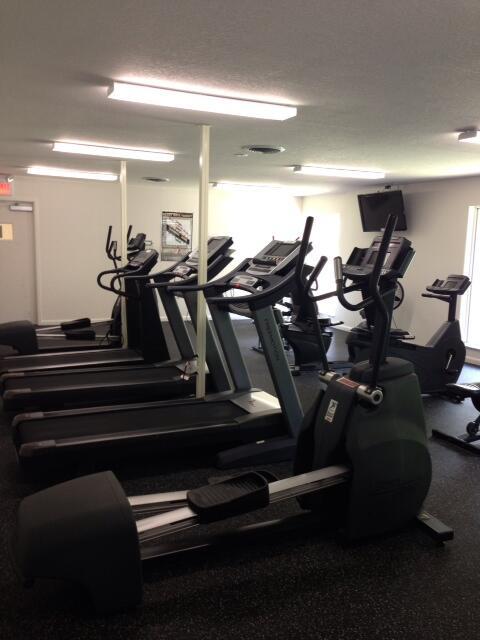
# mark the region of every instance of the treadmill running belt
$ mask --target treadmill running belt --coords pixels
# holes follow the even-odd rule
[[[132,349],[120,349],[116,349],[94,350],[93,351],[60,353],[46,355],[18,356],[3,358],[0,361],[0,373],[19,371],[26,371],[37,368],[44,369],[53,369],[56,367],[72,368],[84,366],[106,366],[114,364],[130,364],[132,361],[141,362],[142,358],[139,353]]]
[[[128,383],[135,384],[144,382],[161,381],[173,379],[181,375],[180,369],[174,366],[167,366],[163,367],[130,369],[130,368],[110,370],[97,369],[86,372],[68,372],[68,374],[57,373],[44,376],[27,375],[21,378],[15,378],[7,379],[4,384],[4,390],[13,390],[19,388],[28,388],[36,391],[44,389],[48,390],[57,388],[66,389],[70,387],[76,388],[82,385],[89,386],[100,384],[117,384]]]
[[[199,402],[171,405],[164,407],[150,407],[100,413],[88,413],[80,415],[69,416],[67,430],[61,418],[50,417],[40,421],[30,420],[20,423],[15,439],[23,443],[29,443],[47,440],[58,440],[93,435],[110,434],[133,431],[154,429],[160,431],[168,431],[173,422],[176,430],[187,428],[191,429],[232,420],[247,412],[228,400],[223,402]]]

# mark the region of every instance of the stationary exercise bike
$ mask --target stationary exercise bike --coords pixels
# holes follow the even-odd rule
[[[440,541],[451,539],[453,531],[421,509],[431,483],[431,463],[427,445],[426,430],[419,385],[411,363],[395,358],[385,359],[386,338],[390,324],[396,278],[402,276],[411,259],[411,249],[398,253],[392,269],[383,267],[396,220],[390,217],[381,244],[367,255],[367,261],[351,270],[336,257],[335,266],[337,293],[341,304],[349,309],[360,307],[345,300],[344,282],[346,278],[365,284],[368,295],[360,304],[375,310],[375,326],[370,360],[353,366],[349,378],[330,372],[320,334],[319,341],[325,371],[319,376],[324,385],[303,423],[297,443],[293,477],[277,480],[270,472],[251,471],[192,490],[127,497],[112,472],[98,473],[55,486],[24,499],[19,508],[15,552],[19,568],[27,583],[41,576],[78,582],[89,592],[97,609],[106,613],[140,604],[142,596],[142,561],[228,542],[234,549],[242,538],[290,527],[306,527],[314,521],[327,519],[342,531],[346,539],[355,540],[392,532],[415,520]],[[272,503],[296,497],[306,513],[281,520],[265,521],[215,536],[205,535],[176,539],[175,535],[180,531],[262,509]],[[276,364],[286,376],[289,370],[283,349],[276,356]],[[312,319],[317,310],[311,305]]]
[[[404,331],[390,334],[387,349],[387,355],[403,358],[413,363],[420,385],[422,394],[451,394],[451,388],[447,385],[457,382],[465,361],[466,349],[461,337],[460,325],[456,315],[458,296],[463,295],[470,285],[470,280],[467,276],[450,274],[445,280],[436,279],[431,286],[426,287],[427,293],[423,293],[422,297],[443,301],[448,304],[448,320],[442,324],[425,345],[419,345],[408,341],[415,338]],[[367,357],[372,345],[372,320],[368,318],[366,322],[352,329],[346,340],[350,358],[354,362],[362,361]],[[401,240],[394,237],[392,241]]]
[[[431,431],[436,436],[463,447],[476,454],[480,454],[480,383],[469,382],[449,384],[447,388],[449,393],[460,401],[470,398],[473,405],[479,414],[474,420],[468,422],[464,433],[454,424],[449,423],[443,426],[438,426]]]

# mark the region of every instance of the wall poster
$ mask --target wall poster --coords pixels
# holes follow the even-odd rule
[[[192,242],[193,220],[193,213],[174,212],[162,211],[162,217],[161,240],[161,261],[177,261],[191,251]]]

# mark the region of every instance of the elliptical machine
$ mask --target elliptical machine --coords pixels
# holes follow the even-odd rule
[[[320,515],[323,521],[326,515],[351,540],[388,533],[416,520],[441,542],[452,538],[452,530],[421,510],[431,482],[431,467],[419,384],[411,363],[396,358],[384,359],[396,279],[402,276],[411,258],[410,248],[391,269],[382,268],[396,220],[391,217],[387,224],[381,245],[367,256],[370,260],[350,271],[343,268],[340,257],[335,260],[336,286],[341,304],[350,309],[354,306],[345,300],[344,279],[368,282],[368,296],[360,305],[374,309],[376,318],[373,344],[369,361],[354,366],[348,378],[329,371],[324,348],[322,356],[325,370],[320,377],[325,386],[304,420],[298,441],[293,477],[278,480],[266,472],[248,472],[196,489],[128,498],[112,472],[100,473],[73,480],[42,491],[23,500],[19,508],[15,555],[21,572],[28,583],[39,577],[64,579],[82,584],[89,592],[97,609],[106,612],[134,606],[142,601],[142,561],[183,551],[207,547],[232,538],[236,546],[243,532],[251,539],[257,529],[263,536],[267,531],[281,529],[289,519],[263,522],[231,531],[216,537],[209,536],[175,539],[170,536],[184,530],[261,509],[274,502],[296,497],[307,513],[294,517],[296,526],[304,526]]]
[[[313,270],[308,277],[304,286],[293,294],[290,307],[291,313],[290,322],[281,324],[281,334],[287,345],[293,350],[294,362],[291,368],[293,375],[300,375],[302,371],[310,371],[321,370],[323,366],[322,349],[326,352],[329,350],[333,336],[330,328],[344,324],[340,321],[334,323],[330,316],[318,313],[317,304],[313,297],[313,293],[316,289],[317,272]],[[318,344],[319,334],[321,335],[322,347]],[[315,314],[311,315],[314,308]]]
[[[404,331],[390,333],[387,349],[387,355],[406,359],[413,363],[420,384],[421,392],[425,394],[444,394],[451,395],[451,389],[448,385],[458,380],[465,361],[466,349],[461,337],[460,325],[456,317],[458,296],[464,295],[471,283],[467,276],[451,274],[445,280],[437,279],[431,285],[426,287],[427,293],[422,293],[422,297],[443,301],[448,304],[448,320],[441,325],[425,345],[420,345],[409,341],[415,338]],[[367,358],[372,345],[372,319],[367,317],[366,322],[352,329],[346,340],[350,358],[354,362],[359,362]],[[403,239],[394,237],[391,241],[400,241]]]
[[[11,347],[19,355],[31,355],[39,353],[52,353],[64,351],[92,350],[92,342],[96,342],[97,348],[112,348],[121,346],[121,298],[117,297],[112,309],[110,320],[105,333],[98,333],[96,326],[88,317],[64,322],[58,325],[38,328],[30,321],[14,321],[0,324],[0,345]],[[127,234],[127,261],[131,260],[141,251],[145,249],[146,234],[140,233],[131,238],[132,226],[130,225]],[[117,241],[112,239],[112,225],[108,229],[105,250],[107,256],[112,262],[116,270],[122,259],[117,253],[118,245]],[[49,340],[48,346],[41,345],[41,340]],[[83,342],[88,344],[71,344],[71,341]],[[51,341],[59,340],[58,345],[52,345]]]

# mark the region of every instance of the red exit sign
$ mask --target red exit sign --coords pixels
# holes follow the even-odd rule
[[[0,196],[11,196],[13,193],[13,180],[12,182],[0,180]]]

